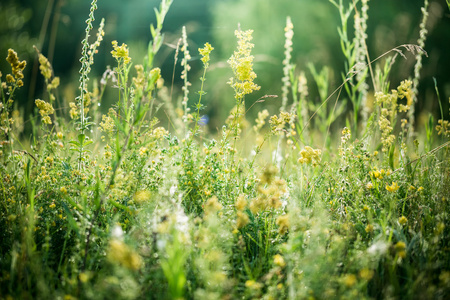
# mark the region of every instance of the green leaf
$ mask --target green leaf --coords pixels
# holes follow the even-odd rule
[[[79,134],[78,136],[78,140],[80,145],[83,145],[85,140],[85,135],[83,134]]]
[[[389,164],[392,170],[396,169],[394,167],[394,160],[395,148],[395,144],[392,144],[392,145],[389,152]]]
[[[83,145],[83,147],[89,145],[93,143],[93,141],[91,140],[87,140]]]
[[[70,143],[68,144],[71,144],[76,147],[79,148],[80,147],[80,143],[76,141],[72,140],[68,142]]]

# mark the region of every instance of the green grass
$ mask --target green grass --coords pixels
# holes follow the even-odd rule
[[[414,128],[410,113],[417,97],[412,80],[388,84],[392,58],[402,50],[424,55],[423,47],[404,45],[383,54],[381,60],[371,61],[364,53],[364,26],[359,26],[358,42],[348,40],[346,21],[361,9],[332,1],[339,10],[343,23],[339,31],[346,60],[342,86],[330,92],[326,67],[319,71],[309,65],[316,83],[307,83],[303,74],[285,58],[283,84],[284,109],[276,116],[262,110],[255,121],[245,117],[253,102],[263,102],[273,94],[256,100],[250,97],[259,88],[253,66],[251,31],[236,31],[239,45],[229,61],[234,77],[229,82],[235,94],[235,106],[218,134],[208,134],[202,122],[203,100],[214,87],[208,84],[209,55],[214,49],[208,44],[199,50],[204,69],[199,93],[189,93],[189,52],[185,36],[176,55],[182,56],[184,90],[178,93],[183,100],[172,104],[171,87],[164,86],[154,58],[163,44],[163,23],[172,1],[164,0],[156,11],[157,24],[151,27],[152,42],[141,65],[130,59],[128,45],[113,42],[111,54],[118,64],[102,80],[89,78],[90,67],[94,62],[96,49],[102,41],[103,24],[95,40],[91,40],[96,4],[94,0],[87,24],[82,54],[78,96],[68,113],[58,110],[59,81],[45,57],[40,55],[40,69],[48,89],[42,100],[36,101],[36,116],[30,118],[32,136],[25,137],[15,94],[22,85],[24,65],[12,49],[7,56],[12,70],[2,70],[1,84],[0,215],[0,299],[431,299],[444,299],[450,297],[450,175],[448,114],[435,121],[431,114],[425,130]],[[105,88],[115,93],[117,101],[104,115],[98,109]],[[308,84],[319,87],[321,103],[314,102],[305,91]],[[290,56],[292,35],[286,34],[286,57]]]

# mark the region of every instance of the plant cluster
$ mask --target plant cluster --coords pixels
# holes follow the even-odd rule
[[[83,45],[79,85],[80,92],[68,115],[55,116],[59,82],[45,56],[39,53],[40,68],[47,87],[48,101],[36,99],[36,111],[42,119],[33,122],[33,136],[30,141],[21,135],[21,118],[15,103],[15,91],[25,84],[22,72],[26,65],[12,49],[6,58],[13,70],[1,79],[0,219],[0,299],[316,299],[429,298],[444,299],[450,295],[450,193],[449,126],[444,117],[430,127],[422,140],[413,138],[407,112],[413,104],[413,80],[404,80],[393,90],[365,84],[371,64],[364,49],[368,1],[353,1],[347,10],[343,2],[330,1],[339,9],[343,23],[340,33],[342,48],[348,60],[341,89],[346,89],[348,102],[337,98],[334,108],[328,107],[329,79],[325,71],[317,72],[310,66],[322,95],[320,104],[309,102],[305,76],[290,63],[294,27],[287,18],[282,108],[279,114],[271,116],[268,110],[261,110],[252,125],[246,117],[246,101],[259,88],[253,68],[252,31],[236,30],[237,49],[228,60],[234,77],[228,81],[235,93],[235,106],[218,135],[206,135],[203,123],[203,101],[208,95],[207,71],[215,48],[208,43],[198,50],[203,66],[200,89],[193,103],[188,81],[190,52],[185,29],[181,41],[183,86],[178,107],[174,108],[155,59],[164,39],[163,22],[173,1],[163,0],[156,11],[157,25],[151,27],[152,41],[142,64],[134,64],[126,44],[113,41],[110,53],[117,65],[106,71],[100,82],[89,85],[89,71],[103,35],[103,20],[94,43],[89,43],[96,5],[93,0]],[[350,103],[352,111],[338,139],[329,137],[329,128],[337,115],[337,102]],[[116,103],[103,116],[97,108],[108,80],[116,92]],[[321,141],[307,132],[316,117],[323,123],[319,129]],[[355,40],[350,42],[345,29],[355,11]],[[158,118],[161,107],[167,110],[171,127],[163,127]],[[388,62],[378,74],[388,88]],[[373,111],[362,111],[370,94],[375,100]]]

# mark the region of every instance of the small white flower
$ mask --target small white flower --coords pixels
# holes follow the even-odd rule
[[[115,225],[112,230],[111,233],[112,238],[120,240],[123,240],[123,237],[124,233],[120,225]]]

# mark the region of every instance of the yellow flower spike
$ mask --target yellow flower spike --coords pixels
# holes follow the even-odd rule
[[[208,43],[205,43],[205,44],[204,48],[199,48],[198,50],[202,57],[201,59],[206,69],[209,65],[210,58],[210,54],[214,48]]]
[[[118,44],[116,40],[112,41],[113,50],[111,52],[112,56],[118,61],[123,60],[124,64],[128,64],[131,62],[131,58],[129,57],[129,53],[128,46],[124,43],[120,46],[118,46]]]
[[[241,31],[243,30],[236,30],[235,34],[238,39],[238,50],[229,58],[228,63],[232,69],[234,74],[234,78],[231,78],[228,84],[230,84],[235,91],[237,99],[241,99],[246,95],[261,88],[253,82],[256,77],[256,73],[253,70],[253,60],[254,58],[251,54],[251,50],[254,46],[251,42],[253,30]]]

